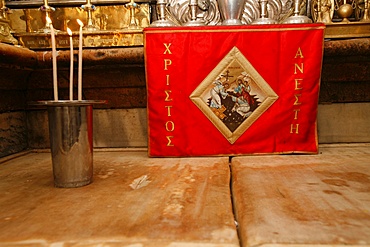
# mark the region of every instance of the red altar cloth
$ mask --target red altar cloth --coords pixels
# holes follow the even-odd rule
[[[317,110],[323,51],[324,24],[287,24],[285,25],[222,26],[158,28],[148,28],[144,30],[146,78],[147,82],[148,137],[149,157],[231,155],[278,153],[318,153],[317,128]]]

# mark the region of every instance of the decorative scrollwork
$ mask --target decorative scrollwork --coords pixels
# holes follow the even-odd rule
[[[204,21],[206,25],[218,25],[221,21],[220,15],[218,9],[217,0],[198,0],[198,14]],[[189,21],[190,19],[189,4],[189,0],[169,0],[168,6],[167,8],[171,17],[175,19],[176,23],[183,24]]]
[[[168,2],[167,11],[168,17],[173,21],[179,25],[182,25],[190,20],[189,4],[189,0],[169,0]],[[206,25],[218,25],[221,23],[221,19],[218,7],[218,4],[216,0],[198,0],[198,16],[203,19]],[[268,17],[280,22],[289,17],[293,12],[293,0],[269,0],[267,7]],[[244,7],[243,15],[241,20],[243,24],[250,24],[254,20],[260,17],[261,12],[260,9],[260,5],[258,0],[247,0]],[[305,9],[306,0],[302,1],[302,8]],[[208,5],[208,8],[201,8],[205,5]]]

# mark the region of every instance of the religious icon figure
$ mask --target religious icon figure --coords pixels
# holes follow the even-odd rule
[[[227,127],[231,132],[238,128],[253,112],[261,102],[258,99],[258,95],[251,95],[252,89],[253,86],[251,84],[255,85],[251,76],[245,71],[236,74],[231,70],[226,70],[225,72],[220,74],[214,81],[212,85],[208,90],[207,97],[207,104],[213,112]],[[232,80],[233,78],[237,79]]]

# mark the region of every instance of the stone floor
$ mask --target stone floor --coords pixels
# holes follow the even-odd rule
[[[54,188],[53,183],[50,153],[41,150],[0,158],[0,246],[50,246],[55,247],[86,246],[178,246],[182,247],[241,246],[370,246],[370,144],[330,145],[320,146],[320,155],[277,155],[226,157],[198,158],[148,158],[144,149],[117,150],[95,150],[94,155],[94,182],[88,186],[70,189]]]

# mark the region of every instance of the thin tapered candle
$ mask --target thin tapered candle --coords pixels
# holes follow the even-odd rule
[[[78,60],[78,100],[81,101],[82,99],[82,42],[83,34],[82,29],[84,25],[78,18],[77,20],[78,24],[80,25],[79,34],[79,43]]]
[[[56,58],[57,56],[56,51],[55,32],[52,23],[51,19],[48,16],[46,20],[49,23],[51,35],[52,53],[52,58],[53,76],[53,81],[54,99],[56,101],[58,101],[58,91],[57,72],[57,63]]]
[[[67,27],[67,31],[70,37],[70,86],[69,94],[71,102],[73,99],[73,44],[72,31],[68,28]]]

